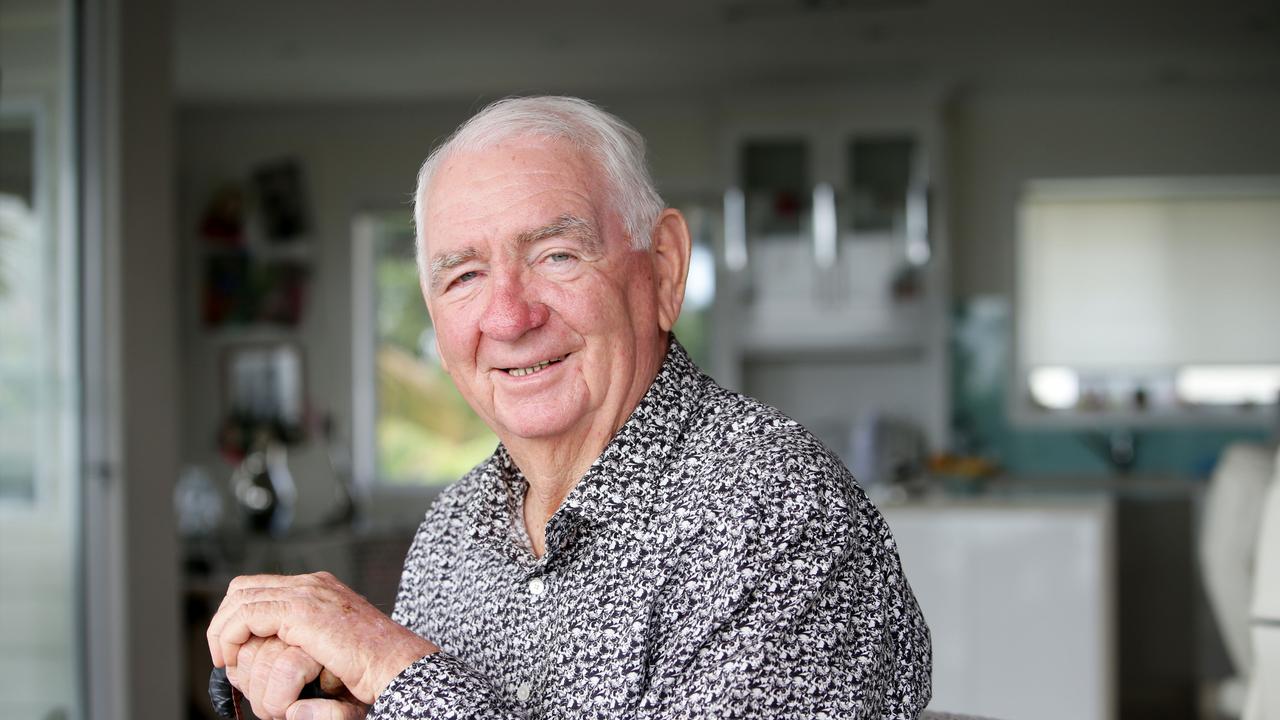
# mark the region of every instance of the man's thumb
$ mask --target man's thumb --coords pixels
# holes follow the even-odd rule
[[[322,699],[308,699],[296,701],[286,710],[286,720],[360,720],[364,718],[367,711],[365,706],[350,701]]]

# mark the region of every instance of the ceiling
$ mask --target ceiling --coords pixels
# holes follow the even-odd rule
[[[1280,3],[1249,0],[1206,2],[1126,0],[982,0],[651,0],[643,3],[573,0],[436,2],[400,0],[218,0],[175,0],[175,86],[181,102],[246,102],[308,100],[417,100],[536,91],[608,92],[681,91],[819,82],[930,80],[948,82],[1138,81],[1169,82],[1275,81],[1280,78]]]

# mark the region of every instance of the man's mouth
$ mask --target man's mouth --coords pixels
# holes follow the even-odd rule
[[[540,372],[551,365],[562,361],[566,356],[546,360],[528,367],[512,368],[505,368],[504,371],[514,377],[522,377]]]

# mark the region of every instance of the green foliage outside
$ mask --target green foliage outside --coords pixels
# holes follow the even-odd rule
[[[391,484],[443,485],[452,482],[490,454],[497,445],[496,437],[464,401],[446,372],[430,356],[430,321],[420,292],[411,241],[402,234],[384,243],[377,261],[377,317],[379,342],[377,356],[378,421],[376,429],[379,478]]]
[[[708,313],[704,311],[692,311],[686,307],[682,312],[674,328],[675,335],[697,365],[705,371],[710,367],[710,356],[708,322]]]

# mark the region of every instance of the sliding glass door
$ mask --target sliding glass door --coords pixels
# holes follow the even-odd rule
[[[0,694],[3,717],[42,720],[83,717],[81,678],[80,486],[78,288],[73,82],[74,4],[57,0],[7,0],[0,4],[0,263]]]

